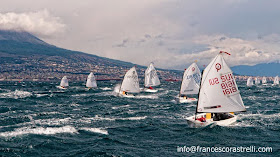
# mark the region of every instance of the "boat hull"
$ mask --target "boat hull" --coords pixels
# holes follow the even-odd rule
[[[129,98],[133,98],[136,97],[132,94],[123,94],[123,92],[119,92],[118,96],[123,97]]]
[[[63,90],[67,89],[67,87],[57,86],[58,89],[65,89]]]
[[[158,92],[158,90],[145,88],[143,91],[146,92],[153,93]]]
[[[198,120],[195,120],[195,116],[191,116],[187,118],[187,122],[190,127],[205,127],[212,124],[222,126],[228,126],[236,122],[237,118],[237,116],[232,114],[230,115],[234,116],[228,119],[218,121],[214,121],[213,118],[209,119],[206,120],[206,122],[202,122]],[[202,117],[206,117],[206,113],[201,113],[203,114],[198,114],[196,115],[196,119],[198,119]]]
[[[189,98],[185,99],[184,97],[179,97],[178,99],[179,103],[188,103],[197,102],[197,99],[195,98]]]

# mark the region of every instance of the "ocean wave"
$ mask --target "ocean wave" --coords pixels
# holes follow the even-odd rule
[[[120,106],[115,106],[111,108],[113,109],[126,108],[131,106],[129,105],[124,105]]]
[[[16,99],[29,97],[32,96],[32,93],[26,91],[14,90],[16,91],[6,93],[2,93],[0,94],[0,98],[12,98]]]
[[[32,122],[33,124],[48,125],[53,125],[51,126],[60,125],[69,124],[69,123],[71,120],[71,118],[67,117],[69,118],[58,119],[54,118],[48,119],[39,119],[35,120]]]
[[[9,131],[0,133],[0,136],[5,137],[12,137],[24,135],[30,134],[47,135],[51,135],[61,133],[70,133],[75,134],[73,133],[78,133],[78,132],[74,127],[70,126],[64,126],[62,127],[37,127],[33,128],[27,127],[18,128],[13,131]]]
[[[84,128],[80,128],[79,130],[83,130],[91,132],[103,134],[108,135],[108,131],[102,128],[94,128],[82,127]]]
[[[103,90],[112,90],[112,88],[106,87],[104,87],[99,89]]]
[[[36,97],[41,97],[48,96],[48,94],[36,94],[35,93]]]
[[[141,99],[145,98],[143,99],[158,99],[158,96],[156,95],[138,95],[136,96],[134,97],[136,98]]]
[[[120,118],[114,118],[100,117],[97,115],[95,117],[89,118],[83,118],[86,120],[102,120],[100,121],[104,120],[109,121],[124,120],[142,120],[147,118],[147,116],[139,117],[134,117]]]

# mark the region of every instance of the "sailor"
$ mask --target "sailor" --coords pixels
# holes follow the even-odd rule
[[[125,91],[123,91],[123,95],[127,95],[127,92]]]
[[[213,120],[216,121],[228,119],[233,117],[233,116],[227,113],[214,113],[214,115]]]
[[[182,97],[185,99],[187,99],[187,96]]]

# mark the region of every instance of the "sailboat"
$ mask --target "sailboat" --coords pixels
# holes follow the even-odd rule
[[[190,103],[198,100],[195,98],[188,98],[187,95],[189,95],[198,94],[199,90],[200,82],[201,78],[201,74],[200,70],[197,65],[196,63],[192,63],[185,71],[183,75],[183,77],[180,89],[179,98],[179,102],[182,103]]]
[[[150,63],[150,64],[147,68],[145,72],[145,80],[144,87],[145,85],[144,91],[147,92],[157,92],[158,90],[152,88],[155,86],[156,86],[160,85],[160,81],[158,76],[157,73],[157,72],[153,64],[154,63]]]
[[[139,93],[140,91],[138,76],[136,70],[135,66],[133,67],[128,71],[127,71],[125,75],[122,83],[119,90],[119,94],[118,94],[119,96],[128,97],[134,97],[134,95],[129,93]]]
[[[97,86],[96,80],[94,74],[91,72],[88,76],[87,78],[86,87],[90,89],[92,88],[96,88]]]
[[[57,87],[60,89],[67,89],[69,86],[68,80],[66,76],[64,76],[61,80],[60,86]]]
[[[226,63],[222,55],[225,53],[230,55],[228,52],[221,51],[210,63],[205,69],[202,75],[201,85],[199,90],[199,94],[196,112],[195,115],[187,118],[187,121],[190,126],[198,127],[201,126],[206,126],[214,123],[214,124],[222,126],[226,126],[236,122],[237,117],[233,112],[241,112],[246,110],[236,83],[233,73]]]
[[[274,79],[274,81],[273,85],[279,85],[279,77],[277,75]]]
[[[262,85],[267,85],[267,82],[266,77],[263,77],[262,80]]]
[[[247,86],[250,87],[254,85],[254,83],[252,77],[249,77],[247,80]]]
[[[260,83],[260,81],[257,76],[255,79],[255,85],[259,85]]]

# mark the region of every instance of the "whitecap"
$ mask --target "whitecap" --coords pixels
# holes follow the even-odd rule
[[[89,118],[84,118],[84,120],[104,120],[108,121],[123,120],[142,120],[147,118],[147,116],[139,117],[134,117],[120,118],[112,118],[114,117],[110,118],[104,117],[99,117],[97,114],[95,117]]]
[[[0,94],[0,98],[14,98],[16,99],[29,97],[33,94],[32,93],[25,91],[15,90],[14,92],[2,93]]]
[[[83,130],[91,132],[103,134],[108,135],[108,131],[102,128],[92,128],[82,127],[84,128],[80,128],[80,130]]]
[[[130,105],[124,105],[120,106],[116,106],[112,107],[112,109],[116,109],[123,108],[130,107]]]
[[[64,126],[62,127],[38,127],[34,128],[26,127],[18,128],[13,131],[9,131],[0,133],[0,136],[5,137],[12,137],[24,135],[29,134],[47,135],[51,135],[61,133],[70,133],[75,134],[73,133],[78,133],[76,129],[74,127],[70,126]]]
[[[151,99],[158,99],[158,96],[156,95],[138,95],[134,97],[136,98],[143,99],[143,98],[148,99],[146,98]]]
[[[99,89],[103,90],[112,90],[112,88],[106,87],[102,88]]]

